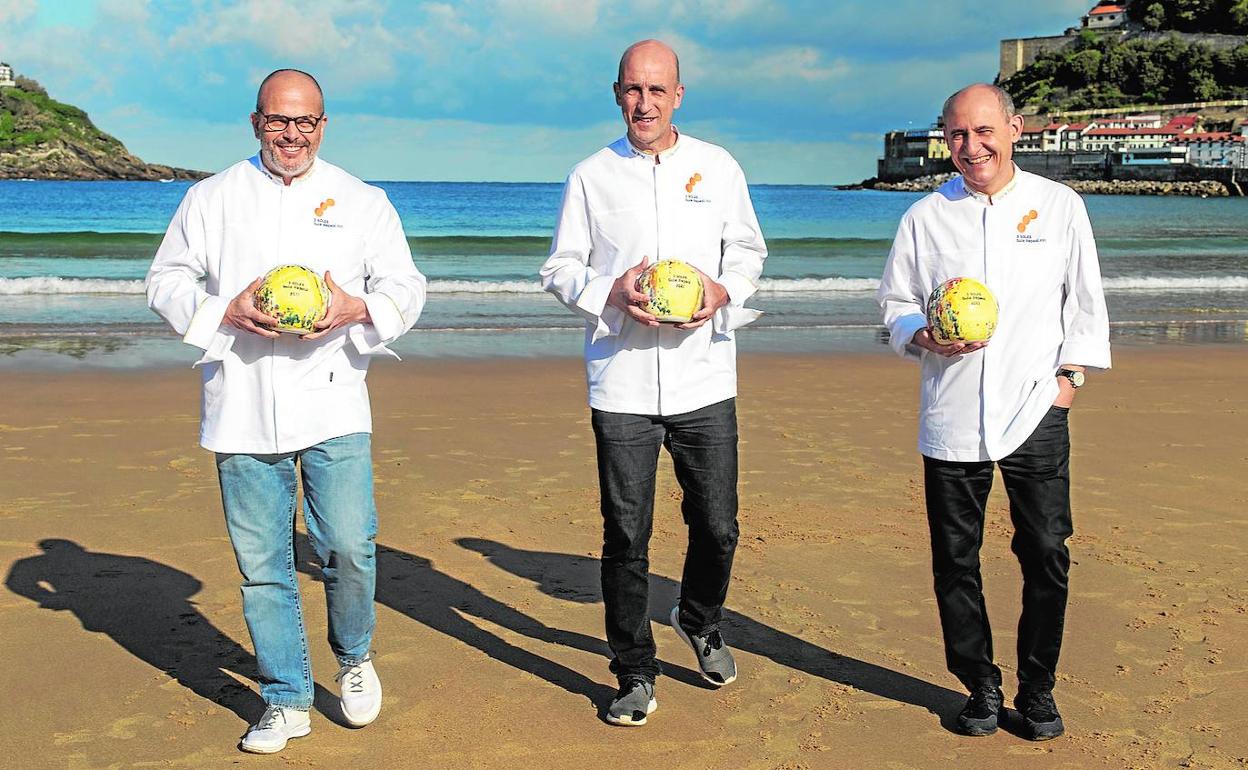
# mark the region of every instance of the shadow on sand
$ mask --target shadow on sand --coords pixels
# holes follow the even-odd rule
[[[594,680],[575,670],[516,646],[473,622],[470,618],[476,618],[544,643],[572,648],[598,656],[610,657],[605,641],[578,632],[556,629],[491,597],[470,584],[436,569],[430,559],[378,543],[377,549],[378,570],[375,601],[430,628],[460,641],[499,661],[540,678],[571,693],[585,697],[602,715],[616,688]],[[300,570],[320,581],[320,572],[305,536],[299,534],[296,539]],[[692,670],[665,663],[678,679],[691,683],[702,681]]]
[[[834,653],[730,610],[725,609],[726,638],[733,647],[771,660],[780,665],[896,701],[922,707],[940,718],[943,727],[952,729],[956,715],[965,702],[965,695],[877,665]],[[459,538],[456,544],[481,554],[502,570],[535,583],[539,590],[552,597],[579,603],[600,603],[599,559],[563,553],[521,550],[495,541],[476,538]],[[665,625],[679,592],[679,581],[651,574],[650,614],[652,622]],[[603,643],[598,644],[604,655],[609,655]]]
[[[265,711],[260,696],[222,671],[226,669],[254,681],[256,673],[254,656],[211,623],[190,599],[202,589],[201,581],[178,569],[141,557],[89,551],[69,539],[43,539],[37,544],[45,553],[15,562],[4,583],[9,590],[34,602],[43,609],[71,612],[87,631],[105,634],[129,653],[167,674],[195,694],[229,709],[250,725]]]

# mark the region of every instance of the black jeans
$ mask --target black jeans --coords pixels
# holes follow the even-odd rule
[[[1022,610],[1018,630],[1018,677],[1021,690],[1050,690],[1054,686],[1067,602],[1070,557],[1065,541],[1073,533],[1069,499],[1069,452],[1068,409],[1053,406],[1023,446],[998,462],[1008,495],[1014,531],[1011,547],[1021,565],[1023,577]],[[969,689],[982,684],[1001,685],[1001,670],[994,664],[991,632],[982,592],[979,553],[983,538],[984,512],[993,479],[993,462],[950,462],[924,457],[925,486],[935,585],[948,669]]]
[[[667,416],[623,414],[592,410],[592,423],[596,440],[604,538],[601,563],[601,577],[606,616],[606,637],[614,656],[610,669],[620,678],[633,675],[652,680],[661,673],[650,623],[648,545],[652,530],[655,483],[660,446],[665,446],[672,457],[676,478],[683,491],[682,513],[690,535],[681,583],[680,622],[686,630],[703,635],[719,627],[738,536],[737,513],[737,429],[734,398],[684,414]]]

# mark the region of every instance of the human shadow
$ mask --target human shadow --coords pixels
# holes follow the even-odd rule
[[[518,647],[473,622],[471,616],[541,642],[578,649],[597,655],[606,654],[605,642],[580,633],[556,629],[489,596],[470,584],[436,569],[428,558],[378,543],[376,601],[428,627],[465,643],[494,659],[543,679],[571,693],[585,697],[603,714],[607,703],[615,690],[561,664]],[[298,569],[318,580],[323,579],[305,534],[297,535]]]
[[[257,694],[225,673],[224,668],[254,681],[256,668],[254,656],[213,625],[199,610],[191,598],[203,588],[200,580],[185,572],[143,557],[89,551],[71,540],[49,538],[37,543],[44,553],[16,561],[6,577],[5,587],[49,610],[71,612],[87,631],[105,634],[129,653],[162,671],[199,696],[227,708],[249,724],[257,721],[265,705]]]
[[[724,622],[729,642],[733,647],[771,660],[780,665],[896,701],[922,707],[937,716],[946,729],[953,729],[957,712],[965,702],[965,695],[905,674],[864,661],[835,653],[759,622],[737,612],[725,609]],[[455,543],[466,549],[478,552],[502,570],[535,583],[540,591],[550,596],[580,603],[601,603],[599,559],[563,553],[523,550],[495,541],[477,538],[458,538]],[[650,615],[653,623],[667,624],[669,614],[679,595],[679,581],[651,574]]]

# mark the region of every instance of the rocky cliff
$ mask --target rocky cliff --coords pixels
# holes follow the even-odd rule
[[[132,180],[199,179],[209,175],[203,172],[147,163],[130,153],[120,141],[98,129],[82,109],[53,100],[36,81],[18,77],[16,87],[0,87],[0,179],[87,180]]]

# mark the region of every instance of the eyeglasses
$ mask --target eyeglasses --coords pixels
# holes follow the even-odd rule
[[[320,115],[306,115],[293,118],[278,114],[261,114],[261,126],[267,132],[283,132],[292,121],[300,133],[309,134],[313,132],[324,118],[324,112]]]

